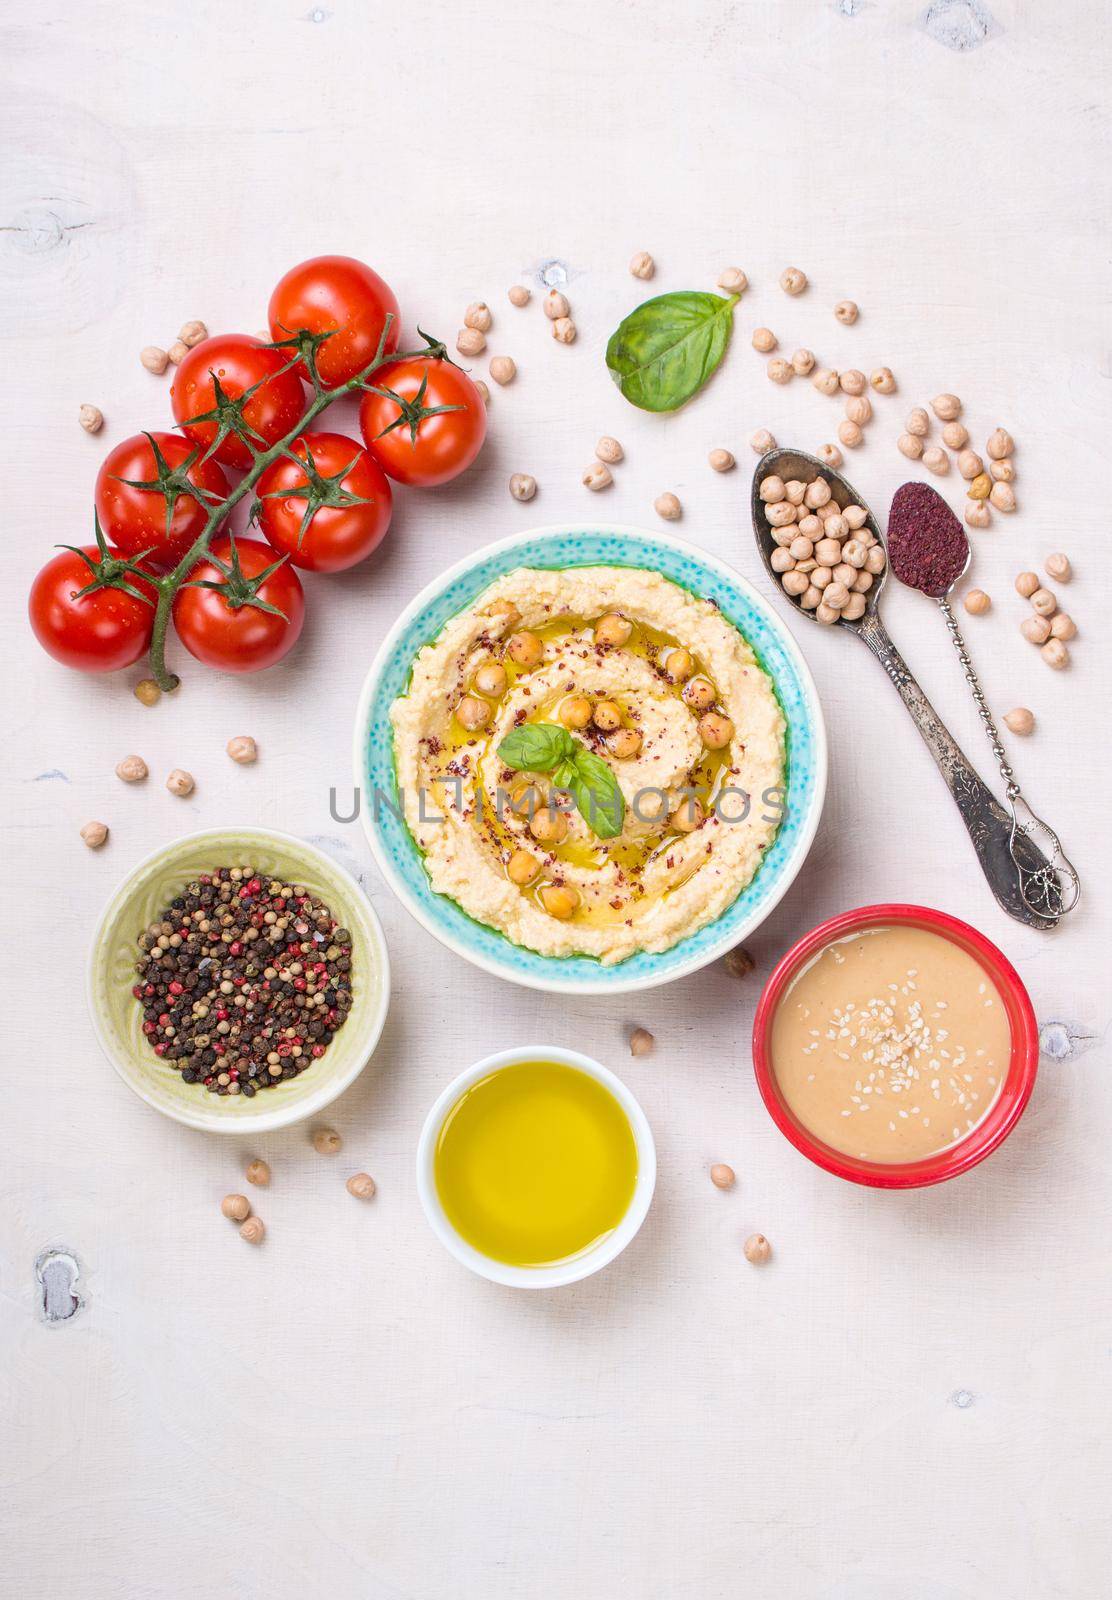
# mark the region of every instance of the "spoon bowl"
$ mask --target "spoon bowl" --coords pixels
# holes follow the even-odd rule
[[[843,475],[825,464],[820,458],[799,450],[777,447],[765,453],[758,463],[754,473],[751,492],[752,520],[759,552],[772,581],[783,593],[779,575],[775,572],[771,560],[773,551],[778,548],[774,538],[774,530],[764,514],[764,505],[759,492],[761,482],[769,475],[775,475],[786,481],[796,480],[810,483],[821,475],[830,485],[832,496],[841,509],[858,504],[866,513],[866,526],[881,547],[887,551],[884,535],[867,502]],[[887,563],[865,595],[866,607],[864,614],[854,622],[840,617],[836,626],[860,635],[868,617],[877,611],[880,595],[888,579],[889,567]],[[805,610],[792,600],[793,610],[822,626],[814,612]]]

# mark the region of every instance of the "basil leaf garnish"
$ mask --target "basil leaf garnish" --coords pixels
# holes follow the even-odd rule
[[[680,291],[655,297],[641,304],[624,319],[607,344],[606,361],[610,374],[627,400],[646,411],[661,412],[674,411],[702,388],[720,364],[730,340],[733,308],[739,296],[724,297],[703,291]]]
[[[625,805],[622,791],[614,774],[606,761],[584,748],[578,755],[567,786],[579,811],[595,834],[602,839],[610,839],[620,834],[624,824]]]
[[[582,816],[599,838],[608,839],[620,834],[624,825],[625,803],[618,781],[606,762],[573,739],[566,729],[554,724],[530,723],[513,729],[498,747],[498,756],[510,769],[552,773],[555,787],[569,791]]]
[[[543,723],[526,723],[512,730],[498,746],[498,755],[505,764],[515,770],[550,772],[563,761],[574,760],[578,747],[567,730],[555,724]]]

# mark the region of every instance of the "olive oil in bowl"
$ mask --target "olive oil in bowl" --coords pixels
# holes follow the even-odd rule
[[[450,1227],[472,1250],[510,1269],[546,1269],[577,1261],[611,1240],[629,1214],[639,1182],[638,1140],[626,1108],[600,1078],[565,1061],[537,1058],[496,1066],[467,1084],[445,1113],[436,1137],[432,1169],[437,1198]],[[640,1138],[652,1148],[647,1125]]]

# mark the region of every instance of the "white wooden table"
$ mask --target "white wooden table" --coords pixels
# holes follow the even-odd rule
[[[0,40],[0,313],[5,553],[6,1151],[0,1184],[2,1594],[269,1600],[342,1592],[376,1600],[669,1600],[680,1593],[785,1600],[1070,1600],[1107,1594],[1112,1190],[1108,1182],[1107,572],[1109,35],[1100,0],[951,5],[912,0],[735,0],[410,3],[47,0],[5,14]],[[766,588],[746,522],[751,430],[813,448],[832,435],[838,409],[806,385],[770,386],[747,338],[759,322],[837,366],[891,364],[900,381],[849,470],[878,508],[907,473],[894,445],[906,409],[945,388],[963,395],[976,444],[1003,422],[1019,440],[1021,512],[977,537],[974,577],[995,603],[967,632],[995,708],[1030,704],[1040,727],[1014,754],[1028,794],[1060,830],[1087,880],[1084,907],[1054,936],[1028,932],[998,913],[931,762],[868,652],[794,621],[824,699],[834,761],[825,821],[803,876],[751,945],[759,972],[741,986],[718,969],[636,1000],[563,1001],[504,986],[462,965],[414,924],[378,880],[359,830],[330,820],[329,787],[349,795],[350,720],[367,662],[397,609],[451,559],[528,524],[594,515],[653,525],[652,498],[670,488],[684,501],[683,533]],[[53,543],[88,537],[95,466],[111,441],[169,421],[167,382],[141,370],[136,354],[198,315],[214,330],[261,327],[270,286],[287,265],[326,248],[367,257],[398,291],[407,321],[452,335],[476,295],[496,309],[490,349],[517,358],[519,381],[492,398],[490,443],[457,490],[402,497],[382,555],[343,582],[312,581],[307,632],[289,664],[255,680],[226,681],[188,666],[180,695],[148,711],[119,683],[67,675],[35,650],[23,618],[25,586]],[[334,1116],[347,1142],[335,1163],[314,1155],[300,1129],[243,1147],[184,1131],[134,1100],[96,1051],[82,998],[86,942],[102,900],[140,856],[176,833],[231,822],[274,824],[322,842],[366,883],[394,952],[395,1000],[381,1050]],[[923,901],[976,922],[1015,961],[1056,1044],[1019,1131],[983,1168],[947,1187],[897,1196],[857,1190],[810,1168],[768,1121],[753,1083],[746,1040],[761,976],[784,946],[823,915],[885,897]],[[585,1047],[626,1076],[655,1124],[662,1171],[650,1222],[621,1262],[578,1288],[533,1297],[495,1289],[457,1269],[422,1222],[410,1169],[419,1122],[441,1084],[482,1051],[534,1039]],[[637,248],[658,257],[654,289],[709,286],[727,263],[751,275],[727,364],[705,395],[672,419],[635,414],[612,389],[601,358],[608,332],[642,294],[625,265]],[[989,754],[939,616],[914,594],[890,595],[890,629],[965,748],[983,765]],[[1074,558],[1075,666],[1055,675],[1019,637],[1013,574],[1060,547]],[[265,1248],[244,1247],[216,1208],[256,1152],[273,1162]],[[513,311],[504,290],[554,264],[567,278],[579,343],[556,346],[537,306]],[[33,1262],[56,1245],[80,1259],[82,1311],[48,1327]],[[627,447],[613,490],[596,501],[578,483],[601,432]],[[126,789],[112,767],[133,750],[151,763],[150,784]],[[362,1166],[379,1181],[373,1206],[349,1200],[342,1178]],[[739,1245],[756,1228],[776,1247],[767,1270],[749,1268]],[[259,739],[258,767],[235,768],[223,747],[238,732]],[[787,263],[811,274],[811,292],[788,301],[775,282]],[[76,832],[92,816],[111,824],[109,847],[89,854]],[[637,1024],[657,1035],[655,1054],[631,1061],[625,1036]],[[531,507],[506,493],[513,470],[539,478]],[[187,802],[161,786],[175,764],[197,776]],[[75,424],[83,400],[109,417],[97,440]],[[738,1168],[732,1194],[708,1185],[712,1159]],[[705,466],[717,444],[740,456],[731,477]],[[843,295],[863,307],[852,330],[831,315]]]

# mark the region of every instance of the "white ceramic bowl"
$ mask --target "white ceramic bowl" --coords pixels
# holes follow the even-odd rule
[[[112,896],[101,917],[91,946],[87,982],[89,1007],[98,1042],[113,1067],[138,1096],[161,1113],[191,1127],[218,1133],[256,1133],[286,1126],[317,1114],[355,1081],[376,1048],[386,1018],[390,989],[389,957],[381,926],[363,891],[345,870],[320,850],[286,834],[256,827],[199,831],[162,847],[135,866]],[[141,1009],[132,995],[138,935],[194,875],[222,865],[248,866],[305,886],[320,896],[352,935],[353,1003],[346,1021],[322,1057],[300,1075],[248,1098],[214,1096],[198,1085],[186,1083],[172,1066],[157,1058],[141,1031]]]
[[[501,1285],[533,1289],[549,1289],[579,1281],[602,1269],[624,1250],[640,1229],[652,1201],[656,1178],[655,1144],[647,1118],[636,1099],[620,1079],[596,1061],[575,1051],[545,1045],[520,1047],[487,1056],[462,1073],[444,1089],[427,1116],[418,1144],[416,1173],[419,1196],[428,1221],[442,1244],[458,1261],[478,1275]],[[546,1267],[529,1268],[506,1264],[481,1253],[461,1237],[446,1216],[435,1184],[434,1161],[437,1141],[446,1116],[465,1091],[493,1071],[530,1061],[549,1061],[575,1068],[602,1084],[618,1102],[628,1118],[637,1151],[638,1171],[633,1195],[622,1221],[608,1238],[578,1257]]]

